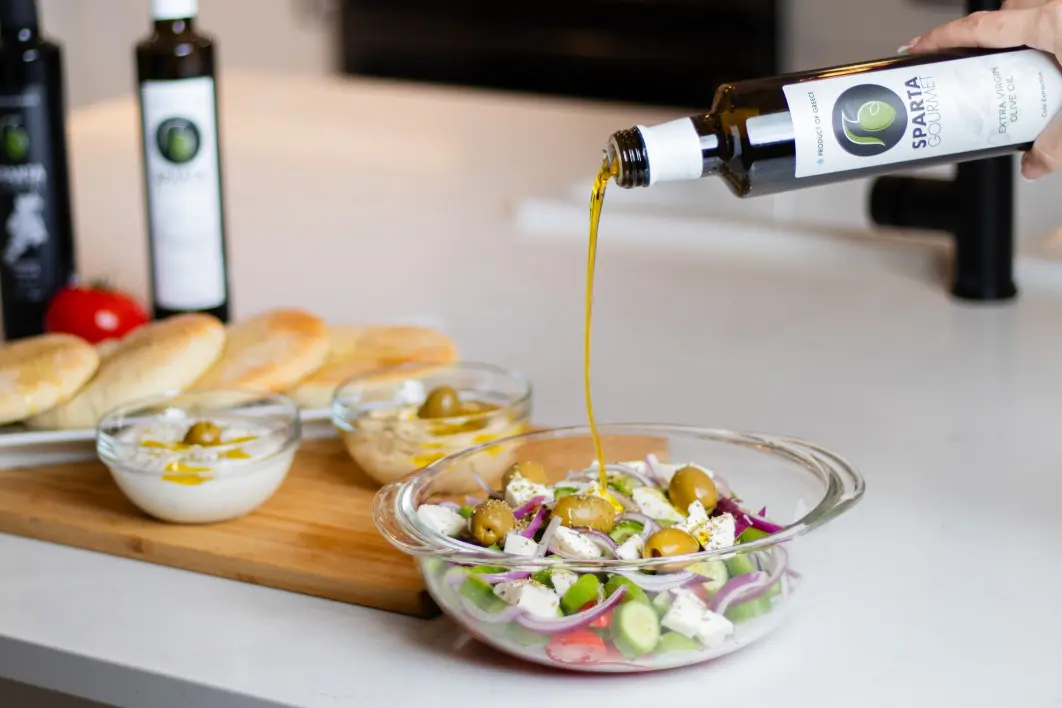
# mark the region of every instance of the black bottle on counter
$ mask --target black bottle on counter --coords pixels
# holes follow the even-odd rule
[[[46,309],[55,293],[73,282],[75,270],[73,228],[65,124],[62,54],[60,46],[40,36],[36,3],[32,0],[0,0],[0,292],[5,340],[13,340],[43,333]]]
[[[149,235],[153,316],[158,319],[185,312],[207,312],[226,322],[231,314],[221,179],[214,43],[196,31],[197,0],[152,0],[153,33],[135,47],[142,133],[143,161]]]

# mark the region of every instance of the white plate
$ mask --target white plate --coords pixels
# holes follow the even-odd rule
[[[20,425],[0,426],[0,469],[18,467],[39,466],[92,459],[96,457],[95,441],[96,435],[95,429],[57,430],[32,430]],[[301,410],[302,436],[304,440],[330,437],[335,434],[331,421],[331,408]]]

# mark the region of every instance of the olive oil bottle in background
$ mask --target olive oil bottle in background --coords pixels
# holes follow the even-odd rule
[[[1022,48],[1002,50],[959,50],[930,55],[912,55],[720,86],[710,112],[650,127],[640,126],[613,134],[605,150],[620,188],[644,187],[666,181],[692,179],[714,175],[722,177],[737,196],[750,197],[944,163],[993,157],[1028,148],[1062,107],[1062,70],[1052,56],[1035,50]]]
[[[75,274],[73,229],[65,128],[65,107],[61,47],[41,37],[34,0],[1,0],[0,5],[0,291],[5,339],[12,340],[43,333],[45,312],[54,294],[71,283]]]
[[[156,319],[191,311],[208,312],[227,322],[230,311],[230,301],[221,176],[214,43],[196,31],[197,0],[152,0],[153,33],[135,48],[142,132],[143,161],[148,222],[153,315]]]

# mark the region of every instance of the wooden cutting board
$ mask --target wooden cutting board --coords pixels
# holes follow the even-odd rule
[[[378,486],[356,467],[338,439],[303,441],[287,479],[270,500],[251,515],[233,521],[206,525],[178,525],[160,522],[144,514],[123,496],[103,464],[96,461],[0,471],[0,531],[32,538],[319,597],[427,618],[440,612],[426,592],[413,559],[391,546],[378,532],[372,519],[372,500]],[[659,438],[625,438],[606,442],[610,459],[637,459],[652,451],[663,459],[666,448]],[[551,443],[547,457],[539,446],[527,445],[519,457],[575,468],[585,466],[585,445],[576,453]]]

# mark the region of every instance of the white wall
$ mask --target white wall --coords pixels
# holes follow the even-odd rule
[[[331,3],[327,0],[200,0],[199,27],[218,38],[220,63],[227,68],[249,68],[313,74],[329,73],[336,64],[337,44],[331,21]],[[71,106],[75,107],[131,92],[134,80],[133,52],[135,43],[150,33],[149,0],[38,0],[44,31],[63,44],[65,52],[68,94]]]

